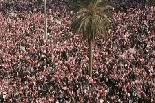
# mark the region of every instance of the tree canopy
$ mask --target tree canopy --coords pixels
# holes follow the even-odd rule
[[[71,29],[75,32],[78,33],[82,33],[84,38],[85,39],[90,40],[94,40],[96,35],[99,34],[104,34],[109,26],[109,22],[108,17],[110,17],[109,9],[112,9],[112,7],[109,2],[102,2],[102,0],[80,0],[78,1],[77,1],[74,7],[74,13],[75,13],[72,19]]]

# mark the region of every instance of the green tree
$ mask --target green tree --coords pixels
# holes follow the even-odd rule
[[[108,29],[110,23],[109,22],[109,17],[111,16],[109,10],[113,8],[111,4],[111,3],[101,0],[78,0],[72,4],[73,9],[74,13],[72,18],[71,29],[72,31],[76,33],[83,34],[83,38],[86,40],[87,40],[89,48],[89,76],[92,77],[92,63],[93,53],[92,49],[93,41],[94,41],[96,36],[100,34],[106,34],[106,32]]]

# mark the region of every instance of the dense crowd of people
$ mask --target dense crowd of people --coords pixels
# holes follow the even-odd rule
[[[105,37],[97,37],[93,46],[93,78],[88,77],[88,45],[79,34],[75,34],[70,31],[70,18],[73,12],[69,7],[69,0],[59,0],[55,1],[53,0],[47,2],[48,24],[47,30],[48,34],[48,39],[44,40],[44,14],[43,3],[33,2],[1,2],[0,5],[0,101],[6,103],[129,103],[133,102],[138,103],[155,103],[155,7],[143,5],[143,2],[138,4],[138,7],[126,7],[122,9],[113,10],[113,19],[110,19],[111,27]],[[121,0],[112,0],[116,2]]]

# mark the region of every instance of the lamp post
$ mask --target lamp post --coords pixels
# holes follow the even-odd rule
[[[47,32],[47,19],[46,6],[46,0],[44,0],[44,16],[45,22],[44,20],[45,24],[45,26],[44,30],[45,28],[44,32],[45,34],[44,38],[46,41],[48,37]]]
[[[44,29],[44,33],[45,47],[45,55],[46,59],[45,57],[45,64],[46,62],[45,67],[45,71],[47,74],[47,51],[48,53],[47,42],[48,37],[47,30],[47,19],[46,6],[47,3],[46,0],[44,0],[44,18],[45,22],[44,20],[45,28],[44,26],[45,31]]]

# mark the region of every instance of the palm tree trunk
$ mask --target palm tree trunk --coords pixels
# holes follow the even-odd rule
[[[88,46],[89,44],[89,52],[88,50],[89,54],[89,76],[92,77],[92,56],[93,58],[92,53],[93,55],[92,46],[92,40],[89,40],[88,44],[89,42]]]

